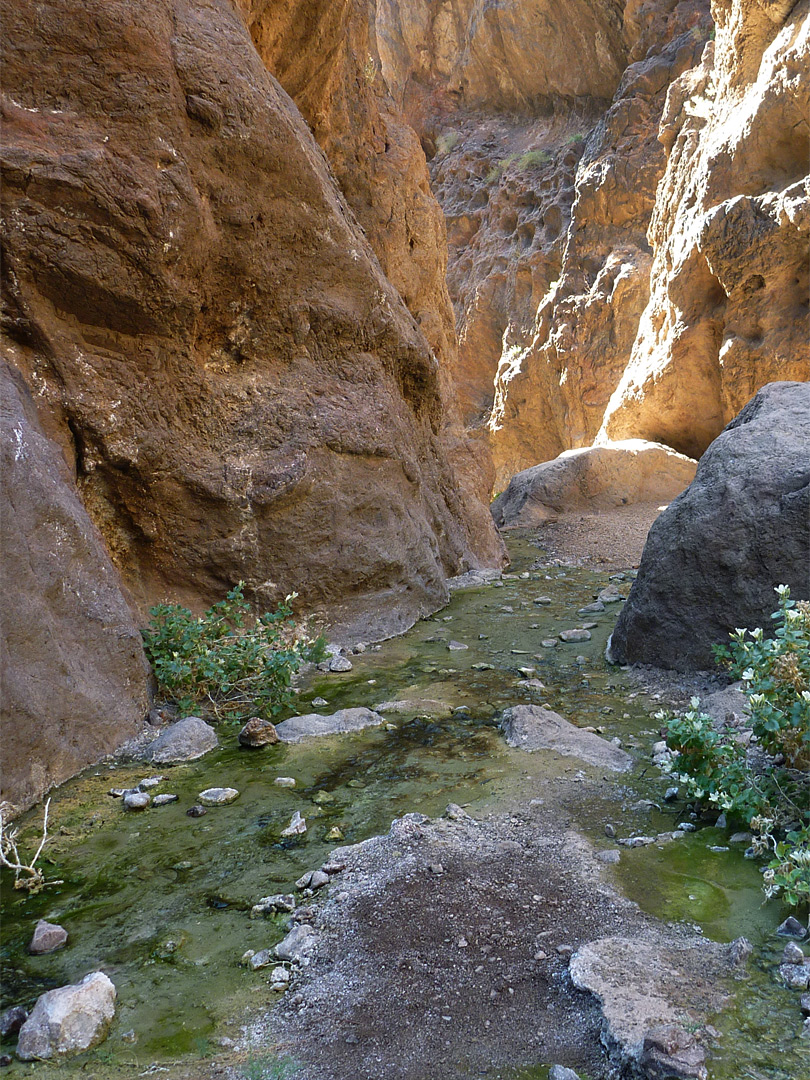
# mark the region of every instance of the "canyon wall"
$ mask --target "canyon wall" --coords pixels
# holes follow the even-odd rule
[[[4,174],[6,349],[33,392],[44,425],[71,463],[81,496],[140,608],[167,596],[196,605],[210,602],[241,578],[258,603],[269,604],[295,589],[301,606],[364,638],[400,629],[444,600],[445,577],[469,565],[500,560],[502,550],[481,499],[460,487],[442,440],[448,425],[440,359],[453,328],[442,287],[441,222],[424,177],[411,202],[425,205],[419,228],[436,231],[427,285],[421,282],[416,259],[407,265],[373,248],[334,180],[352,171],[335,150],[335,174],[291,99],[262,63],[239,12],[226,0],[152,0],[136,9],[120,0],[6,5]],[[418,316],[424,304],[428,337],[384,273],[383,262]],[[344,132],[345,146],[362,141],[362,132]],[[356,183],[369,180],[360,161]]]

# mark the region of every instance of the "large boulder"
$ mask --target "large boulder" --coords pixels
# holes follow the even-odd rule
[[[24,809],[47,791],[136,734],[148,710],[148,668],[139,631],[125,599],[119,575],[83,505],[59,446],[43,432],[32,397],[21,375],[0,360],[0,460],[2,464],[4,508],[0,518],[0,578],[3,600],[2,634],[0,638],[0,727],[3,747],[2,798]]]
[[[570,511],[598,510],[636,503],[657,503],[668,502],[683,491],[695,476],[696,462],[662,445],[641,440],[628,440],[623,442],[565,451],[555,459],[525,470],[512,477],[507,488],[493,503],[491,509],[496,524],[501,528],[536,526]]]
[[[353,732],[384,723],[384,719],[379,713],[364,707],[343,709],[329,716],[315,713],[292,717],[275,726],[281,743],[296,743],[308,738]]]
[[[701,459],[693,484],[662,513],[651,528],[636,578],[608,645],[608,658],[620,663],[639,662],[683,671],[713,668],[712,644],[725,641],[734,627],[770,627],[770,616],[776,605],[774,586],[788,584],[795,599],[810,598],[810,383],[783,382],[766,385],[714,441]]]
[[[199,717],[189,716],[171,725],[144,749],[142,755],[145,760],[154,764],[171,764],[196,760],[218,746],[218,738],[214,729]]]
[[[627,753],[596,734],[577,727],[552,710],[536,705],[517,705],[505,710],[500,721],[508,746],[530,752],[541,750],[552,750],[563,756],[571,756],[592,765],[618,772],[628,771],[632,764],[632,759]]]
[[[20,1030],[17,1052],[18,1057],[25,1061],[66,1057],[86,1051],[102,1042],[107,1034],[115,1013],[116,989],[111,980],[102,972],[93,972],[84,977],[79,984],[61,987],[41,994],[30,1015]]]

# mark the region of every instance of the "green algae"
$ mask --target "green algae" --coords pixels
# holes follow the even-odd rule
[[[157,791],[178,793],[178,803],[129,814],[106,791],[136,783],[149,773],[140,765],[96,766],[54,792],[51,817],[54,840],[46,849],[45,875],[65,882],[31,898],[12,891],[4,876],[4,915],[0,936],[3,1004],[32,1004],[40,992],[102,967],[119,990],[117,1016],[110,1037],[100,1050],[56,1067],[61,1075],[134,1076],[152,1064],[193,1061],[219,1050],[221,1036],[236,1038],[243,1018],[269,1007],[275,999],[263,974],[239,965],[243,952],[271,947],[285,932],[283,917],[250,920],[249,909],[261,895],[290,890],[300,874],[319,865],[335,844],[326,836],[337,827],[348,844],[387,830],[393,818],[413,810],[435,816],[450,802],[491,808],[519,796],[592,774],[586,765],[552,754],[522,754],[506,747],[494,724],[502,707],[523,702],[547,704],[581,726],[591,726],[639,751],[639,768],[576,810],[577,823],[597,845],[605,845],[604,822],[621,822],[621,832],[672,830],[675,814],[637,805],[640,798],[660,800],[666,781],[645,766],[655,734],[648,701],[633,692],[624,674],[605,664],[602,654],[620,604],[586,617],[575,613],[607,584],[607,574],[579,568],[531,569],[539,553],[523,536],[509,539],[514,571],[502,584],[456,593],[447,608],[402,636],[352,657],[353,671],[342,675],[316,673],[301,685],[298,712],[313,711],[318,696],[328,701],[318,712],[399,699],[445,701],[453,713],[436,719],[418,710],[386,715],[391,724],[359,733],[255,751],[238,747],[233,726],[220,727],[221,748],[200,761],[166,770]],[[720,832],[701,830],[682,841],[623,851],[616,880],[641,907],[664,920],[694,922],[720,941],[745,933],[759,948],[752,978],[737,990],[737,1007],[714,1022],[725,1034],[709,1069],[712,1080],[737,1080],[741,1061],[750,1061],[754,1077],[800,1076],[790,1058],[799,1024],[794,998],[773,983],[768,935],[778,920],[776,904],[762,908],[758,868],[739,852],[709,853],[708,845],[723,845]],[[37,917],[63,923],[71,936],[66,950],[33,958],[24,951]],[[763,1072],[759,1014],[774,1009],[785,1035],[776,1050],[794,1073]],[[240,799],[194,820],[184,814],[203,788],[214,785],[237,787]],[[590,641],[544,649],[540,642],[584,621],[596,622]],[[308,820],[306,835],[285,840],[280,834],[296,809]],[[513,1080],[545,1079],[547,1065],[514,1074]],[[22,819],[23,835],[35,836],[37,813]],[[274,785],[276,776],[295,776],[294,790]],[[521,687],[527,667],[543,688]],[[43,1068],[16,1063],[10,1073]],[[469,646],[464,650],[448,650],[451,639]],[[551,604],[532,603],[540,593],[551,597]]]

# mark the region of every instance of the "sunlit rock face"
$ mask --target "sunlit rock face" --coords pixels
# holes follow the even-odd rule
[[[714,0],[716,40],[707,46],[700,65],[682,75],[670,88],[659,136],[669,155],[649,233],[654,252],[650,296],[629,363],[607,411],[603,431],[613,439],[632,433],[665,441],[687,453],[700,453],[759,387],[773,379],[810,379],[810,325],[808,321],[808,250],[810,239],[810,128],[810,5],[806,2],[762,2],[758,0]]]
[[[298,590],[300,606],[326,614],[337,627],[362,629],[364,638],[403,627],[446,597],[445,574],[501,556],[487,510],[458,480],[444,442],[449,423],[442,384],[442,299],[418,322],[421,284],[406,288],[407,266],[395,288],[370,242],[298,109],[259,55],[241,13],[225,0],[153,0],[134,6],[121,0],[86,0],[82,3],[5,4],[3,183],[7,352],[31,388],[43,428],[62,447],[85,505],[140,607],[169,596],[198,606],[218,598],[240,578],[261,604]],[[425,214],[430,219],[431,196],[423,174]]]

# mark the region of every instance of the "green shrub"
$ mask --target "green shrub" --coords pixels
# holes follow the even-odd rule
[[[437,153],[443,155],[449,153],[458,143],[460,136],[459,132],[452,129],[438,136],[436,141]]]
[[[249,716],[273,717],[294,702],[291,680],[303,661],[321,659],[324,649],[323,638],[311,640],[297,631],[291,604],[296,594],[287,597],[275,610],[254,618],[240,582],[223,600],[215,604],[198,618],[181,605],[161,604],[150,609],[150,622],[143,634],[146,653],[153,668],[160,692],[185,712],[203,703],[219,718],[243,719]]]
[[[671,770],[690,796],[702,804],[710,804],[745,822],[752,829],[754,851],[771,857],[764,875],[766,896],[781,895],[791,906],[810,902],[810,602],[791,600],[788,586],[778,586],[779,607],[772,617],[776,625],[773,637],[766,638],[763,629],[737,629],[730,637],[730,645],[716,647],[716,655],[735,678],[741,679],[749,705],[754,751],[744,745],[737,732],[716,729],[711,719],[699,711],[699,699],[692,699],[691,708],[681,716],[658,714],[666,723],[668,746],[677,753]]]
[[[566,138],[565,143],[569,146],[577,145],[583,143],[585,140],[585,135],[581,133],[576,133]]]
[[[520,168],[524,169],[537,166],[548,163],[551,159],[551,155],[545,150],[536,149],[529,151],[522,155],[518,163]]]

